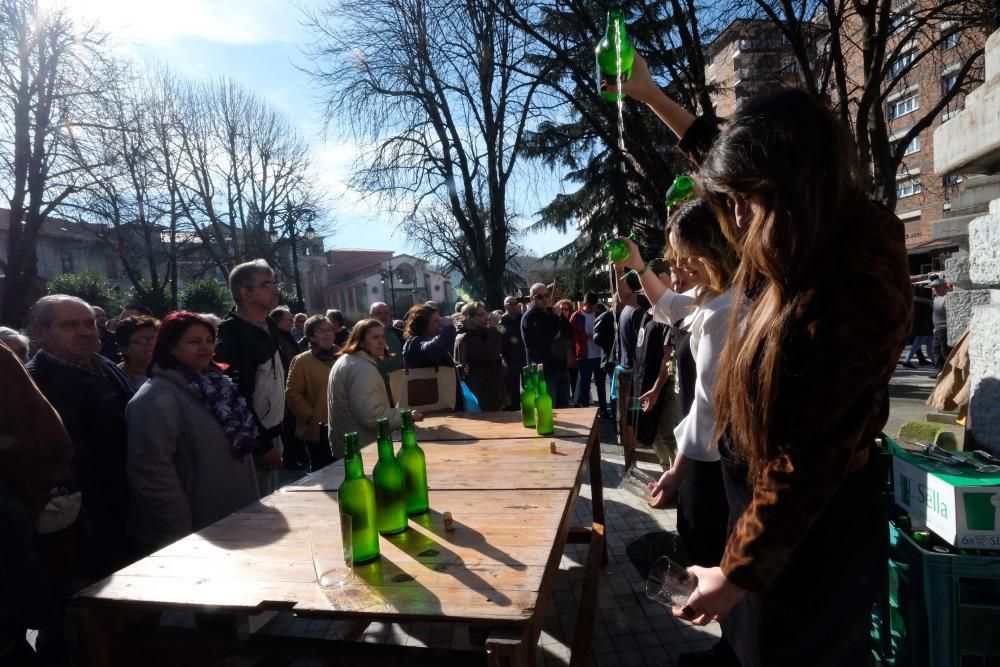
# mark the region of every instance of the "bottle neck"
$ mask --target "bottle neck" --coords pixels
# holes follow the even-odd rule
[[[401,431],[401,446],[405,449],[411,449],[417,446],[416,436],[414,430],[410,429]]]
[[[356,454],[345,458],[345,475],[347,479],[358,479],[364,477],[363,463],[360,455]]]
[[[393,444],[391,440],[387,439],[379,439],[377,443],[379,458],[381,460],[394,458]]]

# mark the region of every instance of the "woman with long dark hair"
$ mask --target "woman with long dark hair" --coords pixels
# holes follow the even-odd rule
[[[647,105],[681,138],[679,146],[699,167],[697,182],[702,194],[715,208],[723,229],[741,257],[733,283],[735,304],[714,395],[731,530],[720,568],[691,567],[698,586],[678,615],[701,625],[720,618],[742,665],[868,665],[870,607],[884,586],[886,527],[872,455],[873,444],[888,416],[888,384],[909,332],[912,302],[902,226],[892,212],[870,200],[848,131],[819,98],[791,88],[746,101],[721,130],[683,110],[656,86],[642,57],[636,56],[632,78],[622,89]]]
[[[252,452],[257,443],[257,430],[252,414],[237,387],[213,360],[216,331],[212,323],[193,313],[177,310],[163,319],[154,344],[150,377],[127,405],[128,447],[126,470],[132,500],[131,531],[135,539],[153,549],[211,524],[259,498]]]

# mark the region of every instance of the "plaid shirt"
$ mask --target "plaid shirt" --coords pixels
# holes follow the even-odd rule
[[[94,374],[98,373],[99,356],[95,353],[88,364],[82,364],[59,357],[52,354],[43,349],[39,349],[36,353],[36,356],[43,358],[52,363],[69,368],[73,368]]]

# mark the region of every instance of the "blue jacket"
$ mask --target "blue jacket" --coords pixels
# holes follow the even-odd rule
[[[405,368],[422,368],[440,366],[454,367],[452,353],[456,336],[456,328],[448,326],[442,328],[439,334],[433,338],[429,339],[417,336],[411,337],[404,342],[403,349],[403,363]]]

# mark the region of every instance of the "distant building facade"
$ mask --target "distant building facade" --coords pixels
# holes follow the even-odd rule
[[[946,218],[958,217],[967,220],[982,212],[989,199],[1000,195],[994,178],[955,174],[944,176],[935,175],[933,134],[937,127],[962,110],[965,95],[959,94],[917,137],[907,144],[896,182],[896,214],[904,224],[911,273],[920,274],[944,270],[944,263],[958,247],[951,238],[932,235],[932,225]],[[960,32],[952,22],[941,21],[921,39],[934,39],[937,44],[923,59],[915,60],[916,55],[927,49],[927,44],[900,43],[906,36],[907,18],[919,5],[912,0],[899,1],[893,25],[898,27],[888,45],[890,52],[898,51],[898,56],[887,63],[890,80],[902,75],[902,80],[884,101],[890,141],[900,142],[921,113],[937,105],[955,82],[957,73],[967,54],[985,44],[985,35],[975,31]],[[774,24],[768,21],[738,20],[730,24],[707,48],[706,80],[719,86],[713,98],[717,114],[724,118],[732,115],[743,100],[756,94],[783,87],[801,85],[802,79],[790,45]],[[859,47],[845,52],[848,80],[863,82],[863,55]],[[844,26],[845,35],[857,32],[859,26],[848,20]],[[975,197],[965,195],[971,188],[976,190]],[[963,211],[952,211],[954,201]],[[826,28],[817,23],[814,28],[818,31]],[[848,46],[853,42],[846,38],[843,43]]]

